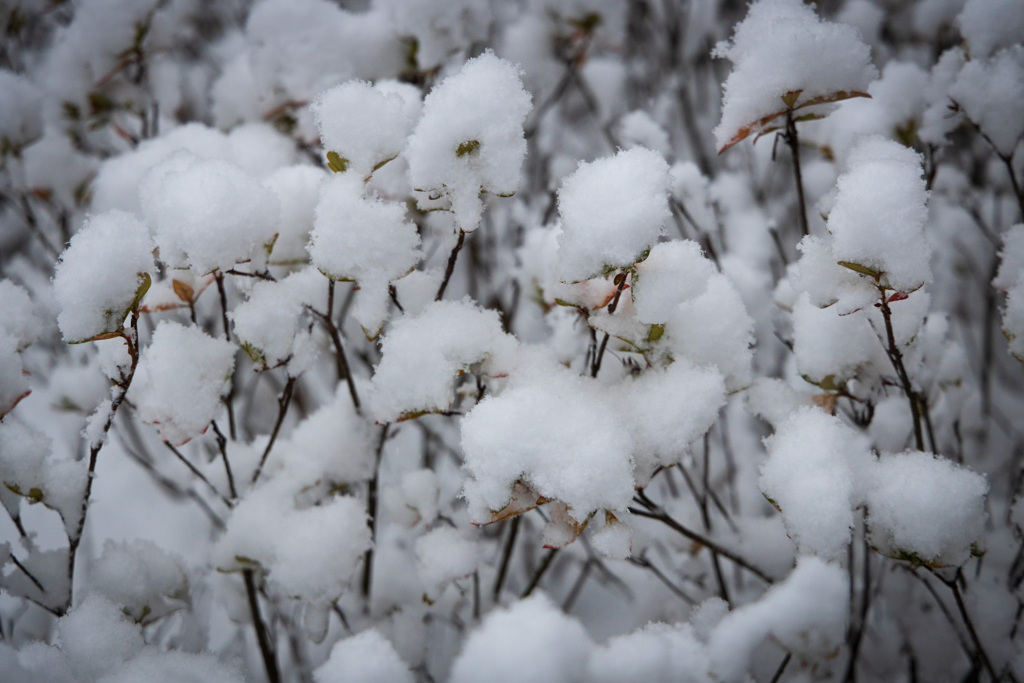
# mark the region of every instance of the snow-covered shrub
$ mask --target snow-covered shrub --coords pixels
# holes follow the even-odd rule
[[[472,681],[1020,680],[1024,417],[1024,109],[1021,0],[757,1],[240,0],[221,2],[7,2],[0,15],[0,677],[16,681]]]

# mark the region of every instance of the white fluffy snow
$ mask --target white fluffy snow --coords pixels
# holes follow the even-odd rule
[[[481,626],[472,632],[466,641],[452,669],[451,683],[471,683],[482,680],[498,683],[529,681],[536,683],[568,683],[585,681],[586,666],[591,644],[589,637],[579,621],[566,615],[542,592],[517,602],[511,608],[496,610],[490,613]]]
[[[911,292],[931,281],[930,260],[931,249],[923,231],[927,217],[925,181],[922,177],[921,158],[916,152],[895,142],[871,136],[859,142],[850,154],[847,173],[837,180],[838,193],[827,222],[827,228],[833,237],[832,254],[835,259],[860,265],[883,274],[882,283],[898,291]]]
[[[311,106],[325,148],[338,154],[344,160],[346,167],[361,178],[369,176],[377,166],[394,158],[402,151],[419,111],[419,100],[408,101],[401,95],[363,81],[349,81],[320,94]]]
[[[572,175],[565,179],[559,192],[559,211],[562,221],[562,232],[558,240],[559,248],[558,277],[567,282],[582,281],[610,270],[631,266],[642,260],[664,231],[664,226],[669,217],[668,198],[669,167],[660,154],[641,147],[635,147],[612,156],[581,164]]]
[[[819,98],[827,98],[839,93],[864,92],[877,73],[871,62],[870,50],[853,26],[825,21],[818,17],[814,7],[799,0],[759,0],[750,5],[746,18],[736,26],[731,41],[719,43],[713,55],[731,60],[734,66],[723,86],[722,119],[713,132],[719,151],[740,139],[748,132],[759,133],[769,121],[763,120],[788,109],[782,97],[795,92],[792,108],[798,108]],[[800,113],[826,113],[835,108],[835,104],[802,109]]]
[[[934,565],[960,565],[969,559],[972,549],[982,538],[987,517],[984,500],[989,488],[985,477],[930,453],[910,451],[900,454],[882,456],[873,473],[874,485],[866,497],[871,544],[885,554],[904,557],[914,555],[918,560]]]
[[[632,444],[628,431],[616,417],[616,409],[597,381],[580,377],[556,366],[546,376],[506,390],[498,396],[486,398],[463,419],[461,426],[465,470],[468,476],[464,490],[472,521],[485,524],[491,516],[511,502],[514,484],[521,479],[540,495],[566,504],[572,519],[581,523],[599,509],[620,510],[628,507],[633,497]]]
[[[135,405],[142,420],[155,426],[161,438],[175,445],[180,445],[205,431],[220,409],[220,399],[228,390],[234,366],[235,346],[221,339],[211,337],[197,327],[187,327],[174,322],[162,321],[157,327],[150,344],[142,352],[128,396]]]
[[[141,206],[160,252],[160,259],[171,267],[189,267],[201,275],[216,270],[229,270],[238,262],[266,258],[268,246],[276,235],[280,209],[276,196],[253,176],[234,164],[216,159],[204,159],[180,150],[147,172],[139,187]]]
[[[760,489],[781,509],[788,533],[796,541],[801,553],[815,553],[826,559],[837,560],[845,556],[854,522],[853,509],[862,503],[868,472],[873,460],[868,441],[837,418],[814,408],[803,408],[790,417],[766,443],[768,457],[761,467]]]
[[[526,151],[523,124],[532,107],[530,95],[524,90],[518,68],[488,52],[466,62],[459,73],[446,78],[431,91],[424,100],[423,115],[409,139],[407,149],[410,178],[414,188],[427,194],[430,201],[419,200],[421,208],[431,207],[436,199],[447,198],[457,226],[467,232],[478,228],[483,209],[480,193],[486,192],[498,195],[512,195],[518,190],[520,170]]]
[[[415,678],[408,666],[401,659],[391,643],[377,629],[369,629],[354,636],[340,640],[332,647],[329,659],[314,672],[314,682],[321,683],[413,683]]]
[[[481,363],[484,373],[495,363],[505,363],[515,344],[515,340],[503,332],[496,312],[482,309],[467,300],[433,302],[417,316],[408,316],[396,320],[385,334],[381,346],[382,359],[375,369],[370,403],[377,421],[386,422],[421,413],[448,410],[454,398],[453,391],[456,376]]]
[[[91,217],[73,237],[56,268],[53,282],[55,298],[60,309],[58,324],[66,341],[74,342],[86,341],[98,336],[121,331],[125,318],[154,273],[153,246],[145,226],[133,215],[120,211],[111,211]]]

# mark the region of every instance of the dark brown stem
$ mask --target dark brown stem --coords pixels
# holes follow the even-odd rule
[[[295,377],[289,377],[279,399],[279,412],[271,435],[252,478],[252,484],[256,484],[261,475],[267,459],[273,447],[286,414],[292,398],[296,379]]]
[[[231,467],[226,451],[227,440],[217,425],[215,420],[211,424],[215,433],[218,446],[224,465],[230,492],[232,499],[237,499],[238,495]]]
[[[633,514],[662,522],[685,537],[712,550],[758,577],[767,584],[772,584],[773,580],[761,570],[754,566],[738,555],[709,539],[685,527],[660,509],[640,489],[635,496],[635,501],[647,509],[630,507],[629,511]]]
[[[276,653],[260,613],[259,601],[252,569],[244,569],[243,574],[249,606],[259,647],[266,671],[269,683],[280,683],[280,675],[276,658]]]
[[[626,559],[633,564],[651,571],[659,581],[669,589],[674,594],[692,606],[698,605],[698,601],[684,592],[682,589],[677,586],[659,569],[642,555],[638,558],[630,557]]]
[[[128,348],[131,361],[128,372],[116,384],[118,390],[112,401],[100,435],[90,447],[88,469],[79,522],[74,533],[69,536],[68,582],[69,588],[68,602],[61,611],[66,612],[73,602],[74,576],[75,563],[85,524],[99,453],[103,447],[117,411],[124,400],[133,379],[139,361],[138,334],[138,322],[139,314],[137,309],[131,312],[129,330],[122,333]]]
[[[537,569],[529,584],[520,597],[524,598],[528,597],[539,584],[541,579],[551,564],[559,548],[551,548]]]
[[[802,236],[809,236],[809,229],[805,202],[800,159],[799,139],[793,114],[790,110],[786,115],[786,127],[783,139],[790,148],[792,156],[798,203],[798,217]]]
[[[613,299],[608,305],[608,311],[609,315],[614,314],[624,289],[628,274],[627,270],[622,270],[616,277],[616,291]],[[596,378],[600,370],[603,358],[611,334],[606,332],[595,354],[591,367],[591,376]]]
[[[880,289],[881,297],[880,308],[882,313],[886,331],[888,355],[899,378],[901,385],[910,405],[913,422],[916,450],[924,451],[924,442],[922,428],[922,420],[919,401],[917,394],[913,388],[903,360],[902,354],[896,343],[891,317],[892,313],[887,299],[885,290]]]
[[[367,507],[368,523],[373,543],[376,543],[377,509],[380,468],[385,442],[386,444],[390,423],[385,423],[382,427],[375,458],[374,474],[368,485],[368,496]],[[361,590],[363,596],[366,601],[365,608],[369,612],[373,567],[373,545],[365,552]]]
[[[340,332],[333,319],[335,281],[328,279],[328,306],[327,313],[322,313],[310,307],[306,307],[322,321],[330,337],[335,348],[336,371],[339,381],[345,380],[357,414],[361,414],[361,404],[344,348]]]
[[[219,491],[197,467],[189,460],[174,446],[169,442],[165,441],[164,445],[199,479],[228,507],[233,507],[233,503]]]
[[[443,297],[445,291],[453,274],[458,255],[463,246],[465,239],[466,232],[460,229],[456,244],[450,253],[443,279],[435,298],[436,301],[440,301]]]
[[[503,584],[506,578],[511,556],[513,551],[520,524],[522,518],[518,516],[509,521],[509,532],[502,553],[502,557],[498,574],[493,587],[492,592],[494,601],[498,602]]]
[[[221,307],[221,315],[223,328],[226,340],[231,343],[230,329],[227,314],[227,307],[226,290],[224,284],[224,274],[219,270],[215,272],[215,279],[217,286]]]
[[[983,646],[964,602],[958,581],[962,576],[962,570],[958,568],[955,577],[951,580],[947,580],[932,571],[934,575],[952,591],[956,604],[962,619],[966,626],[974,647],[975,656],[979,658],[982,664],[988,672],[993,682],[998,681],[1000,677],[997,674],[986,651]]]
[[[770,682],[771,683],[778,683],[780,680],[790,662],[793,654],[788,652],[787,653],[777,669]]]
[[[34,576],[32,572],[25,567],[14,554],[10,554],[9,557],[13,564],[36,586],[41,593],[45,594],[46,592],[43,586],[38,579]]]

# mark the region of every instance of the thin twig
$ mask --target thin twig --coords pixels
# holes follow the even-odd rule
[[[378,489],[379,485],[380,468],[385,444],[387,440],[390,423],[386,423],[382,426],[375,457],[374,473],[368,485],[367,513],[372,542],[376,543]],[[362,582],[361,586],[362,594],[366,602],[365,609],[369,611],[372,584],[373,562],[374,556],[372,543],[365,553]]]
[[[524,598],[528,597],[539,584],[541,579],[552,563],[555,556],[559,549],[557,548],[551,548],[535,572],[529,584],[520,597]]]
[[[460,229],[457,241],[449,256],[443,280],[435,297],[435,301],[439,301],[442,299],[446,289],[453,274],[459,252],[462,248],[464,243],[466,234],[465,231]]]
[[[260,612],[259,602],[252,569],[244,569],[243,574],[249,606],[259,647],[266,671],[269,683],[280,683],[280,675],[276,658],[276,654]]]
[[[887,345],[887,353],[898,376],[904,392],[910,404],[912,417],[916,449],[924,452],[924,446],[919,399],[917,393],[913,388],[903,360],[902,354],[896,343],[891,319],[892,315],[885,289],[879,288],[881,299],[879,306],[881,310],[886,331]]]
[[[279,412],[268,442],[262,455],[259,463],[252,477],[252,484],[256,484],[260,477],[268,457],[273,447],[286,414],[292,398],[296,379],[295,377],[289,377],[279,399]]]
[[[139,361],[138,336],[138,322],[139,314],[137,308],[131,312],[128,332],[121,331],[127,345],[130,358],[130,365],[128,371],[116,384],[118,390],[111,402],[106,419],[99,435],[91,445],[85,488],[79,521],[76,530],[69,537],[68,578],[69,591],[67,603],[61,612],[67,612],[73,601],[74,571],[78,550],[84,529],[99,453],[106,442],[106,438],[118,409],[123,402],[133,379]]]
[[[642,509],[630,506],[629,510],[632,514],[660,521],[687,538],[712,550],[753,574],[769,585],[774,581],[761,570],[754,566],[738,555],[709,539],[685,527],[660,509],[640,490],[634,499],[648,509]]]
[[[799,139],[792,111],[788,111],[786,115],[786,127],[783,139],[790,148],[792,156],[798,204],[798,218],[802,236],[809,236],[809,229],[805,202],[800,159]]]
[[[513,551],[521,520],[521,516],[515,516],[509,523],[509,532],[504,545],[498,573],[492,591],[494,601],[498,602],[503,584],[505,580],[510,562],[511,555]]]
[[[219,491],[199,469],[174,446],[170,442],[164,441],[164,445],[201,481],[229,508],[233,507],[233,503]]]

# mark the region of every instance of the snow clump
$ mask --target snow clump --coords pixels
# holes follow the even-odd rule
[[[495,683],[511,683],[521,681],[531,681],[535,683],[569,683],[585,681],[587,661],[592,644],[584,628],[578,620],[565,614],[542,592],[517,602],[512,607],[493,611],[485,618],[482,625],[470,633],[452,669],[451,683],[468,683],[485,680]]]
[[[558,207],[562,222],[562,232],[558,239],[559,255],[558,275],[564,282],[576,282],[588,279],[614,269],[629,267],[642,260],[664,232],[664,226],[670,215],[668,203],[669,168],[661,154],[642,147],[635,147],[612,156],[581,164],[574,173],[564,180],[559,193]]]
[[[180,445],[204,432],[220,408],[221,398],[228,390],[234,366],[235,346],[224,340],[211,337],[197,327],[187,327],[171,321],[161,321],[154,333],[150,344],[142,353],[128,397],[136,406],[141,419],[155,426],[162,439],[174,445]]]
[[[446,411],[454,400],[453,392],[456,376],[482,363],[481,372],[494,371],[508,361],[515,347],[515,339],[504,333],[496,311],[482,309],[468,300],[433,302],[418,315],[404,317],[396,321],[386,333],[381,344],[382,357],[374,372],[370,403],[377,421],[386,422],[423,413]]]
[[[326,662],[315,671],[313,676],[315,683],[343,683],[347,681],[369,683],[412,683],[416,680],[408,666],[400,657],[389,640],[376,629],[369,629],[354,636],[342,639],[335,643]]]
[[[139,192],[143,213],[152,230],[162,261],[173,268],[190,267],[200,276],[216,270],[230,270],[237,263],[267,257],[277,230],[280,208],[276,196],[253,176],[234,164],[218,159],[202,159],[189,152],[180,150],[149,171],[140,183]]]
[[[389,92],[380,86],[361,81],[349,81],[320,94],[311,106],[325,149],[339,155],[342,165],[341,172],[350,169],[361,178],[367,177],[380,166],[394,158],[401,152],[419,111],[419,101],[412,106],[398,92]]]
[[[718,43],[713,56],[728,59],[735,65],[723,86],[722,119],[713,132],[719,150],[723,150],[752,133],[757,134],[776,117],[789,109],[801,109],[801,114],[826,114],[837,106],[828,102],[865,90],[878,73],[870,60],[870,49],[853,26],[821,20],[813,7],[800,0],[759,0],[750,5],[746,18],[736,26],[732,40]]]
[[[147,289],[155,270],[152,251],[153,245],[145,226],[135,216],[121,211],[114,210],[88,218],[72,239],[57,265],[53,282],[55,299],[60,309],[57,321],[65,340],[69,342],[87,341],[97,337],[120,332],[125,318]]]
[[[466,62],[461,71],[443,80],[425,98],[422,117],[408,141],[408,158],[410,178],[414,188],[427,196],[418,197],[421,209],[438,208],[437,200],[447,197],[458,228],[467,232],[475,230],[479,225],[483,209],[481,191],[503,196],[514,194],[518,190],[521,165],[526,153],[526,142],[523,131],[525,118],[532,108],[531,97],[522,86],[520,69],[489,51]]]

